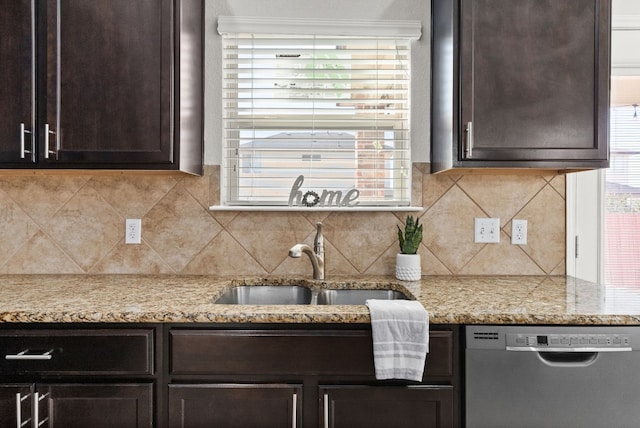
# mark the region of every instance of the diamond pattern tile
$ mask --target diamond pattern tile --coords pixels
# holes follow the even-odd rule
[[[186,265],[223,229],[182,186],[178,185],[174,188],[161,200],[156,204],[142,220],[142,237],[176,272],[181,272]]]
[[[38,175],[34,176],[12,176],[0,178],[0,189],[4,191],[35,221],[41,225],[45,224],[72,196],[80,190],[85,183],[89,180],[90,176],[80,175],[55,175],[49,176]]]
[[[404,221],[407,213],[255,212],[210,212],[207,206],[219,203],[219,166],[206,166],[204,177],[131,174],[60,174],[16,175],[0,177],[0,222],[5,238],[0,240],[0,273],[183,273],[232,275],[312,275],[309,260],[288,258],[288,248],[299,242],[313,243],[316,221],[323,221],[326,244],[327,275],[377,274],[394,275],[397,249],[396,226]],[[564,249],[564,176],[533,177],[521,176],[466,176],[430,175],[428,164],[414,164],[413,171],[412,199],[426,209],[418,214],[425,227],[425,236],[420,251],[424,275],[523,273],[563,274],[565,270]],[[502,217],[503,239],[496,247],[473,243],[473,217],[487,215]],[[515,215],[529,221],[529,243],[525,246],[511,246],[508,241],[510,219]],[[124,245],[124,218],[143,218],[142,245]]]
[[[167,192],[173,188],[177,182],[176,178],[170,177],[147,176],[141,175],[136,177],[126,176],[97,176],[92,178],[88,184],[94,189],[124,218],[141,218],[163,198]]]
[[[461,178],[457,183],[463,191],[469,195],[477,205],[491,217],[501,219],[501,224],[505,224],[509,220],[548,183],[543,178],[539,176],[501,176],[479,175],[470,175]]]
[[[85,186],[72,197],[46,224],[44,230],[66,254],[70,256],[85,272],[90,270],[98,261],[102,259],[121,238],[124,232],[123,226],[123,220],[109,204],[93,188]]]
[[[482,247],[474,243],[473,220],[476,217],[485,217],[484,213],[458,186],[454,186],[427,211],[421,218],[423,225],[423,242],[426,246],[445,266],[448,270],[456,274]]]

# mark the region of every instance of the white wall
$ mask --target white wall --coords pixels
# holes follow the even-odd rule
[[[426,0],[206,0],[205,7],[205,165],[220,165],[222,156],[222,113],[221,94],[220,37],[217,32],[217,16],[233,16],[294,17],[333,19],[343,18],[350,19],[363,19],[420,20],[422,24],[422,38],[413,45],[412,50],[412,140],[412,158],[414,162],[428,162],[430,141],[430,110],[429,105],[430,95],[430,2]]]

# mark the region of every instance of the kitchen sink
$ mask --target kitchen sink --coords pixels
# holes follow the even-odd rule
[[[217,304],[261,305],[301,305],[310,304],[313,296],[312,290],[306,287],[297,285],[289,286],[249,285],[233,287],[214,301]]]
[[[320,290],[317,297],[317,304],[322,305],[364,305],[368,299],[393,300],[399,299],[410,300],[404,293],[398,291],[390,290],[353,289],[341,289],[337,290]]]

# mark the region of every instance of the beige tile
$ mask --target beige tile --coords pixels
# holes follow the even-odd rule
[[[457,184],[483,209],[490,217],[500,218],[502,225],[506,223],[546,185],[546,181],[541,176],[506,176],[474,175],[461,178]]]
[[[220,196],[220,166],[216,165],[205,165],[204,171],[205,175],[209,177],[209,200],[210,205],[218,205],[221,203]]]
[[[29,241],[40,229],[38,225],[4,192],[0,190],[0,266],[4,263]]]
[[[196,200],[179,184],[151,209],[142,221],[143,239],[177,272],[181,272],[193,258],[197,254],[223,229]]]
[[[112,207],[91,187],[85,186],[68,201],[50,220],[45,226],[44,230],[84,271],[88,271],[111,250],[114,245],[123,237],[125,220],[116,213]]]
[[[552,178],[549,182],[551,185],[561,196],[562,197],[566,199],[566,176],[564,175],[557,175]]]
[[[474,244],[473,240],[474,234],[474,218],[486,216],[478,207],[459,187],[454,186],[427,211],[421,218],[423,225],[423,243],[448,270],[455,274],[481,249],[481,245]]]
[[[211,176],[193,176],[189,175],[181,178],[180,182],[196,201],[198,201],[203,208],[208,209],[209,206],[213,205],[210,189],[211,183]]]
[[[0,268],[0,273],[23,274],[77,274],[85,272],[52,240],[41,231],[37,233],[15,254]]]
[[[545,273],[519,246],[511,244],[509,237],[505,233],[501,233],[500,243],[494,244],[476,244],[479,245],[484,245],[481,251],[472,258],[458,273],[462,275],[544,275]]]
[[[225,231],[222,231],[185,267],[181,273],[186,274],[220,275],[224,276],[235,275],[264,275],[268,272],[245,250],[240,245],[235,239]]]
[[[175,273],[168,264],[163,261],[154,250],[149,247],[144,240],[139,244],[125,244],[123,238],[105,257],[89,271],[93,274],[171,274]]]
[[[301,215],[295,212],[280,213],[270,212],[242,212],[230,223],[226,226],[226,230],[270,273],[288,257],[288,251],[293,245],[303,242],[307,239],[312,239],[315,234],[315,225],[311,224]]]
[[[429,208],[451,189],[455,183],[453,178],[451,176],[443,175],[424,175],[422,185],[423,190],[422,203],[424,208]]]
[[[0,182],[0,189],[4,190],[30,217],[40,225],[44,224],[89,180],[90,176],[78,175],[36,175],[32,176],[23,176],[1,177]]]
[[[325,235],[347,260],[360,272],[366,271],[390,245],[397,241],[397,227],[400,223],[395,215],[389,212],[367,212],[365,213],[332,213],[324,223]]]
[[[95,176],[87,183],[98,192],[123,218],[141,218],[177,184],[177,180],[173,177],[149,175],[126,175],[122,176]]]
[[[565,201],[556,191],[547,185],[530,203],[526,205],[518,215],[521,218],[528,220],[528,234],[527,245],[521,247],[548,275],[565,259]]]
[[[378,259],[363,273],[371,275],[395,275],[396,256],[399,251],[398,245],[392,245]],[[422,275],[451,275],[451,272],[423,245],[421,245],[418,253],[421,257],[421,265]]]
[[[352,275],[362,273],[362,271],[358,271],[354,265],[335,247],[329,241],[325,241],[325,272],[328,277],[335,275]],[[307,271],[312,272],[310,263]]]
[[[550,275],[566,275],[566,258],[565,258],[551,271]]]

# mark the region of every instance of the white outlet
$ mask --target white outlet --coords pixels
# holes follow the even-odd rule
[[[141,219],[126,219],[125,230],[125,244],[141,244]]]
[[[475,228],[474,241],[476,243],[500,243],[500,218],[474,218],[474,230]]]
[[[512,220],[511,241],[512,244],[521,245],[527,245],[527,220],[519,220],[515,219]]]

